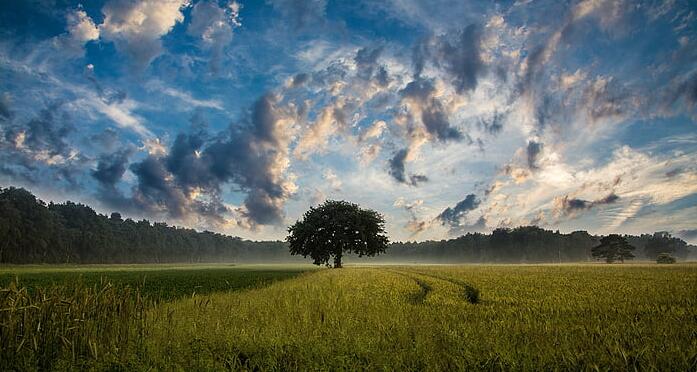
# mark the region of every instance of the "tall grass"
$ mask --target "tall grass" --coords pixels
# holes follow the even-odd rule
[[[99,361],[102,365],[111,363],[123,364],[135,348],[143,345],[147,312],[145,300],[137,289],[126,287],[117,288],[107,281],[90,286],[79,283],[69,286],[56,286],[49,288],[40,288],[31,293],[24,287],[19,287],[15,281],[6,288],[0,289],[0,370],[48,370],[81,367]]]
[[[316,272],[258,290],[208,296],[206,302],[188,299],[162,305],[153,310],[152,336],[149,341],[153,365],[160,369],[207,369],[382,370],[697,370],[697,266],[684,266],[671,270],[665,267],[651,266],[460,266],[377,268],[349,268]],[[474,294],[466,292],[466,285],[478,291],[473,305]]]
[[[74,283],[28,291],[13,283],[0,292],[0,370],[123,369],[189,370],[499,370],[697,370],[697,265],[663,265],[458,266],[360,267],[312,271],[284,281],[234,291],[203,294],[194,293],[165,302],[145,299],[138,288],[115,286],[105,282],[90,285]],[[196,274],[179,275],[183,287]]]

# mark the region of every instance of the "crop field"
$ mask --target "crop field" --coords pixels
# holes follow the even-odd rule
[[[0,369],[97,369],[218,370],[222,369],[347,370],[452,370],[475,369],[498,370],[697,370],[697,264],[585,265],[352,266],[341,269],[313,269],[309,266],[95,267],[84,269],[44,267],[0,269],[1,290],[0,295]]]

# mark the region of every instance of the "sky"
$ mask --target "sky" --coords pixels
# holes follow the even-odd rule
[[[310,207],[331,198],[347,200],[383,213],[391,240],[445,239],[471,232],[488,232],[496,228],[534,225],[564,232],[584,230],[594,234],[670,231],[691,241],[697,240],[697,3],[690,1],[559,1],[273,0],[261,1],[113,0],[99,1],[25,0],[0,3],[0,186],[26,187],[44,200],[83,202],[106,214],[115,210],[128,217],[221,232],[250,239],[283,239],[287,228]]]

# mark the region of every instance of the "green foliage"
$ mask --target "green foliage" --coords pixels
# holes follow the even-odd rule
[[[288,260],[286,244],[279,242],[253,242],[208,231],[200,232],[190,229],[169,226],[165,223],[151,223],[147,220],[134,221],[130,219],[123,220],[118,212],[109,217],[97,213],[90,207],[68,201],[61,204],[45,203],[26,190],[12,187],[0,190],[0,263],[26,264],[31,263],[154,263],[177,262],[244,261],[248,259],[259,261]]]
[[[656,262],[660,264],[674,264],[677,260],[669,254],[671,253],[659,253],[656,258]]]
[[[599,245],[592,248],[592,256],[595,258],[603,258],[607,263],[611,263],[618,261],[624,262],[625,259],[630,259],[634,258],[632,251],[636,248],[628,243],[626,238],[617,234],[611,234],[601,239]]]
[[[362,209],[358,205],[344,201],[334,201],[330,200],[317,207],[312,207],[304,214],[303,218],[288,228],[289,234],[286,239],[290,246],[290,254],[313,258],[313,264],[319,265],[324,264],[328,265],[332,257],[334,261],[334,267],[341,267],[343,255],[351,253],[360,257],[377,255],[386,251],[388,240],[384,228],[385,221],[382,215],[375,211],[368,209]]]
[[[645,245],[644,250],[645,254],[648,259],[658,259],[659,255],[663,253],[666,253],[670,255],[679,255],[682,259],[686,258],[688,251],[686,242],[681,239],[672,236],[667,232],[655,232],[648,240]]]

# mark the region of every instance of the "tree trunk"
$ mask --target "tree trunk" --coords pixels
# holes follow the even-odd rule
[[[334,268],[340,268],[342,267],[341,258],[342,260],[342,256],[341,254],[334,256]]]

